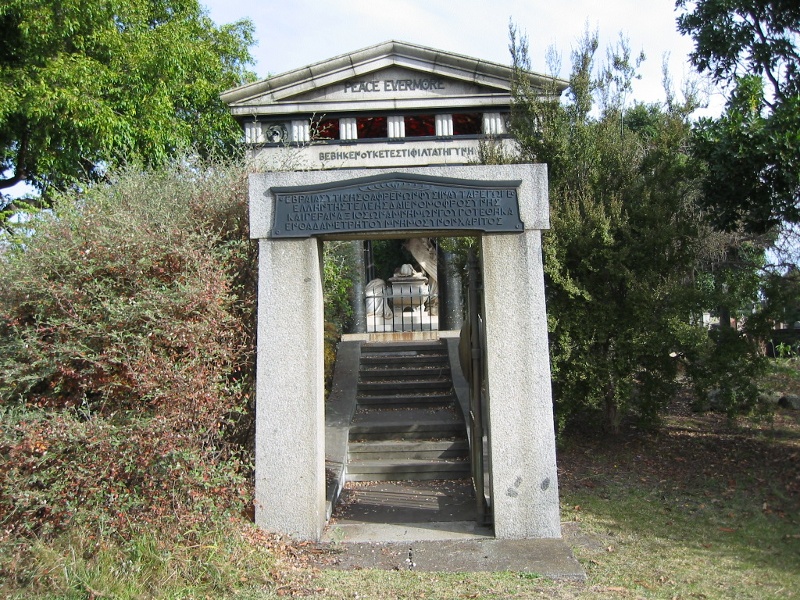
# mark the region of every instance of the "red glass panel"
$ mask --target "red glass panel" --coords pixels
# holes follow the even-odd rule
[[[405,122],[405,131],[406,137],[435,136],[435,117],[432,115],[417,115],[415,116],[407,116],[404,118]]]
[[[339,129],[339,119],[324,119],[319,122],[316,134],[319,140],[338,140],[340,136]]]
[[[357,119],[357,134],[359,139],[379,138],[388,138],[387,121],[386,117],[362,117]]]
[[[453,114],[453,132],[455,136],[462,135],[476,135],[482,133],[482,113],[466,113],[464,114]]]

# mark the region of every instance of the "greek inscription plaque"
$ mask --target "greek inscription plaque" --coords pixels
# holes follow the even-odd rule
[[[301,238],[387,231],[435,231],[508,233],[523,233],[523,224],[520,219],[517,191],[521,181],[477,181],[395,173],[311,186],[271,188],[276,200],[271,238]]]

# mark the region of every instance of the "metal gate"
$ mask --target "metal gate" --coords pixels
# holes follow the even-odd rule
[[[437,295],[429,292],[417,292],[405,289],[393,289],[393,285],[376,289],[367,284],[365,294],[366,331],[370,333],[389,332],[426,331],[435,331],[439,329],[438,313],[433,310],[437,303]]]
[[[435,277],[429,273],[422,277],[403,278],[398,276],[395,270],[395,276],[386,281],[378,278],[372,247],[372,242],[369,240],[363,243],[365,277],[367,282],[363,292],[363,303],[367,333],[426,331],[435,331],[439,329],[439,307],[438,288]]]
[[[488,525],[492,523],[492,517],[489,500],[490,496],[488,488],[491,482],[486,468],[485,451],[488,431],[484,428],[486,399],[485,390],[485,358],[486,354],[485,333],[482,305],[483,290],[478,261],[472,249],[468,257],[468,310],[467,321],[464,328],[468,335],[470,355],[469,373],[468,377],[470,393],[469,417],[472,476],[476,499],[477,523]]]

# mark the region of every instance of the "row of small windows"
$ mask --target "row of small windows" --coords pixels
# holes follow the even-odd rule
[[[407,116],[383,116],[345,117],[337,119],[325,119],[313,123],[308,120],[293,120],[288,128],[282,124],[253,121],[244,123],[246,143],[310,142],[312,138],[316,141],[371,139],[393,139],[423,137],[443,137],[477,135],[501,135],[507,132],[505,115],[499,113],[458,113],[454,114],[427,114]]]
[[[320,122],[317,131],[318,138],[323,140],[391,138],[466,135],[477,135],[482,133],[482,116],[479,112],[466,114],[398,116],[386,117],[382,116],[339,119],[326,119]],[[353,125],[355,125],[355,136],[351,135]]]

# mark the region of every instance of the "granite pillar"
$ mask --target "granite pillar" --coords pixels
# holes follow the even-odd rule
[[[322,287],[318,243],[316,239],[274,241],[262,239],[260,243],[259,268],[256,445],[256,494],[255,519],[258,526],[266,530],[290,535],[298,539],[319,540],[325,523],[323,312]]]

